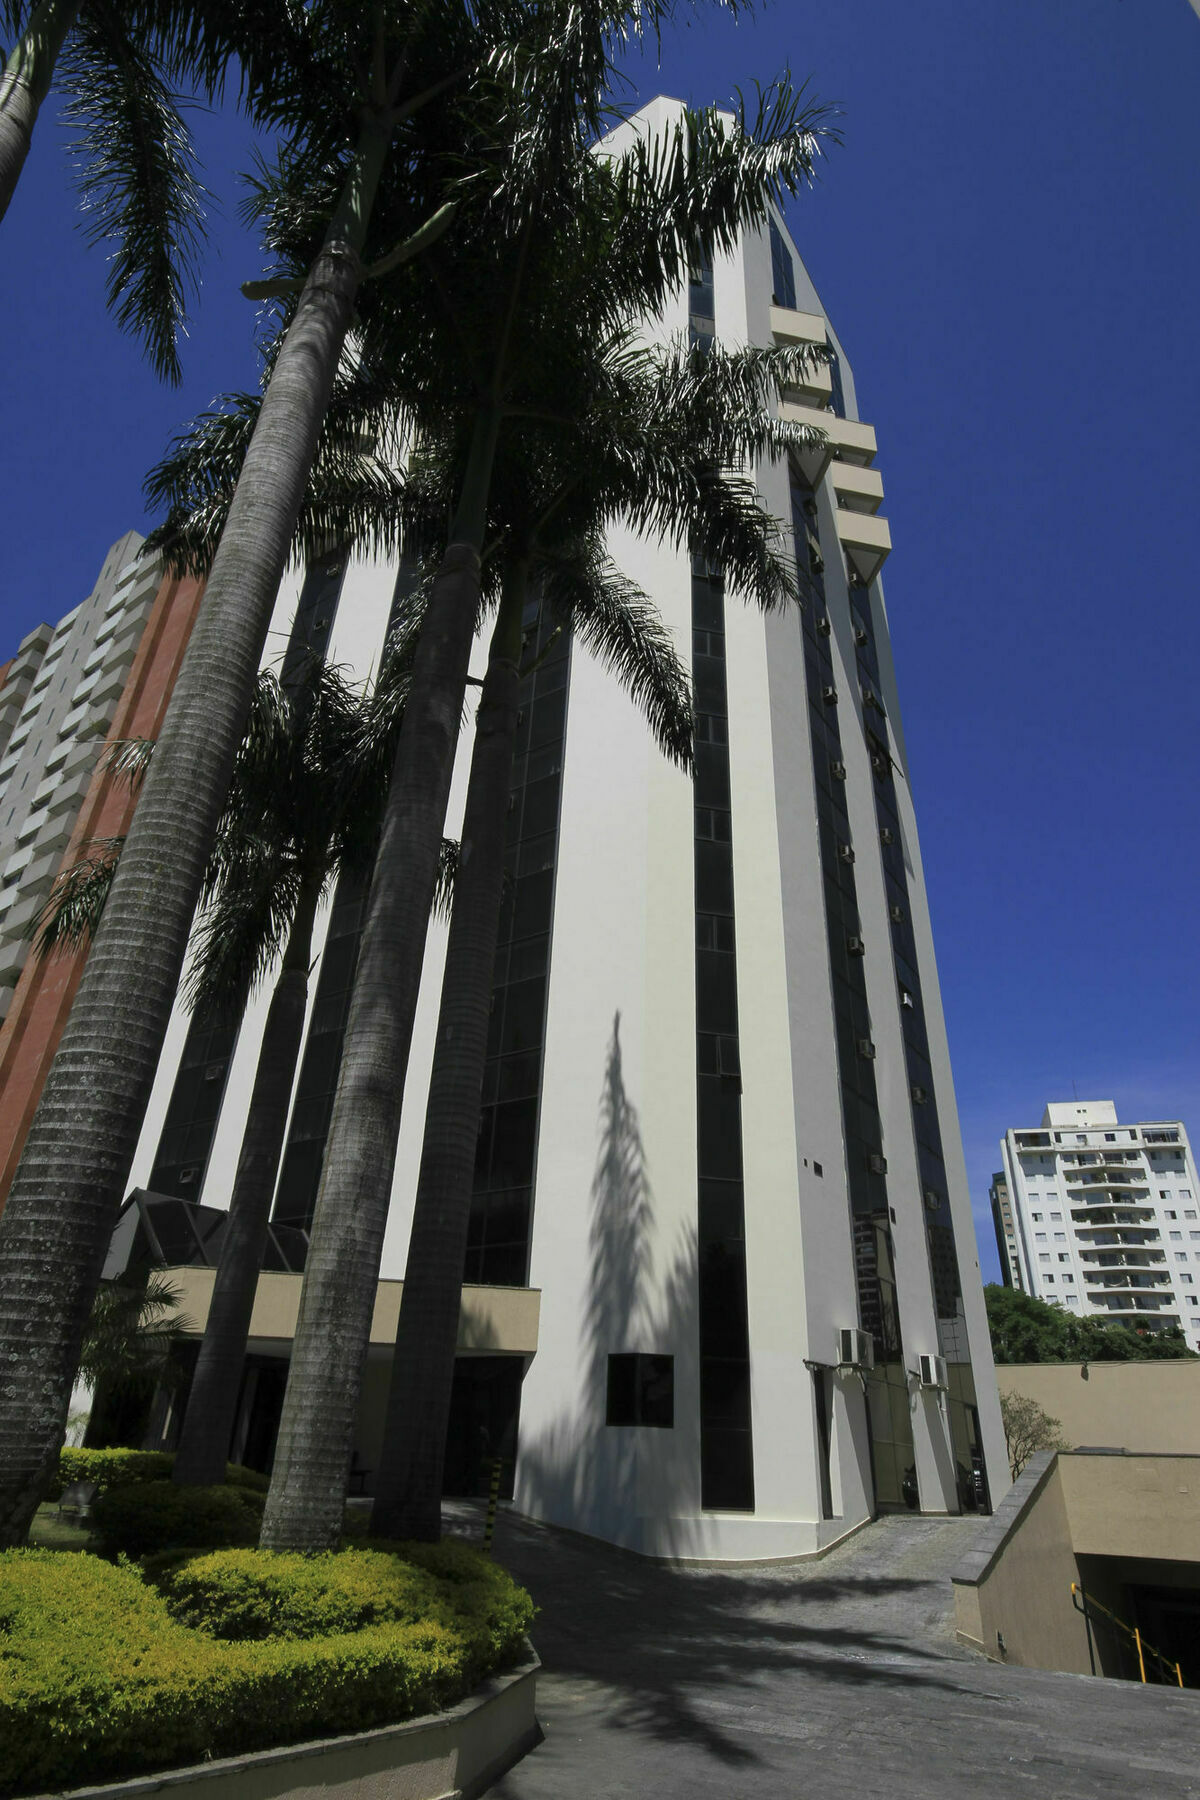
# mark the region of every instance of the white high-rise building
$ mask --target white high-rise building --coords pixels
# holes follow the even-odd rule
[[[824,448],[758,472],[765,503],[793,532],[803,607],[763,618],[677,548],[614,531],[614,560],[650,593],[693,665],[698,738],[695,780],[664,763],[630,699],[580,646],[558,638],[526,683],[510,809],[512,871],[497,963],[448,1472],[453,1491],[472,1491],[482,1443],[512,1459],[518,1508],[647,1553],[745,1559],[817,1552],[883,1507],[951,1513],[999,1496],[1008,1476],[879,569],[890,547],[873,427],[861,420],[847,357],[780,218],[704,268],[647,330],[651,339],[828,345],[831,355],[784,404],[787,415],[823,429]],[[177,1014],[134,1169],[138,1189],[114,1251],[202,1265],[215,1259],[213,1213],[228,1203],[266,1005],[261,997],[235,1034]],[[305,1242],[336,1081],[363,896],[343,881],[330,910],[274,1212],[271,1270],[262,1283],[236,1456],[266,1457],[277,1418]],[[358,1434],[356,1482],[369,1493],[416,1180],[445,939],[434,926],[411,1058],[381,1290]],[[309,641],[318,622],[333,660],[366,671],[376,656],[403,571],[354,561],[317,570],[281,596],[274,646]],[[202,1318],[207,1273],[191,1278],[186,1311]],[[674,107],[658,100],[634,124],[652,130]],[[465,738],[452,805],[461,807],[469,745]]]
[[[1064,1306],[1077,1315],[1097,1314],[1142,1332],[1180,1326],[1190,1349],[1200,1349],[1200,1185],[1186,1130],[1179,1120],[1121,1124],[1112,1101],[1072,1101],[1047,1105],[1039,1128],[1010,1129],[1001,1143],[1017,1287],[1038,1298]]]
[[[101,744],[122,694],[161,579],[161,563],[157,557],[138,558],[142,536],[129,531],[109,548],[91,593],[53,626],[44,623],[27,635],[3,673],[0,688],[0,1022],[7,1014],[15,985],[30,951],[29,930],[50,890],[94,772]]]

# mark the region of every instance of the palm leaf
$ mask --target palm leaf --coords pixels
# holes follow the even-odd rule
[[[185,323],[188,299],[195,289],[197,256],[203,233],[203,188],[197,175],[195,151],[175,94],[167,83],[159,57],[134,30],[118,0],[93,0],[81,13],[60,62],[59,78],[69,97],[64,117],[76,135],[73,144],[87,239],[111,249],[105,295],[119,327],[142,339],[158,375],[176,383],[182,378],[177,344]]]
[[[618,679],[645,714],[662,752],[678,766],[690,772],[694,751],[694,717],[690,678],[654,602],[606,557],[596,543],[576,555],[545,558],[539,566],[546,599],[552,609],[570,623],[576,636]]]
[[[105,906],[124,838],[94,839],[87,847],[91,852],[58,874],[44,903],[30,923],[27,933],[33,942],[33,953],[38,960],[44,960],[56,953],[71,953],[89,944],[94,936]]]

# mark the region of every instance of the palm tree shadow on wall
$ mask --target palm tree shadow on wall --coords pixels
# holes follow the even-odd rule
[[[690,1222],[681,1227],[671,1261],[660,1280],[654,1281],[655,1204],[638,1112],[625,1086],[618,1011],[607,1048],[598,1113],[597,1153],[590,1193],[587,1290],[580,1318],[580,1389],[574,1404],[538,1432],[522,1433],[517,1500],[519,1510],[637,1548],[643,1548],[641,1520],[651,1513],[658,1520],[654,1546],[658,1554],[685,1553],[686,1546],[671,1542],[671,1516],[696,1509],[688,1490],[698,1486],[699,1449],[693,1376],[698,1344],[696,1235]],[[674,1357],[674,1427],[611,1426],[606,1423],[609,1356],[626,1351]]]

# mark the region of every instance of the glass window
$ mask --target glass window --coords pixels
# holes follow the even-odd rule
[[[1073,1283],[1074,1279],[1073,1274],[1068,1273],[1064,1273],[1062,1279],[1064,1283]]]
[[[795,310],[796,306],[795,278],[793,261],[782,234],[772,219],[769,223],[769,230],[772,266],[773,300],[776,305]]]
[[[608,1357],[606,1425],[611,1426],[642,1426],[666,1429],[673,1429],[673,1356],[634,1354],[615,1354]]]
[[[1168,1234],[1169,1240],[1174,1241],[1182,1241],[1182,1232],[1178,1231],[1170,1231]]]
[[[1050,1263],[1050,1257],[1049,1253],[1039,1253],[1038,1259],[1040,1263]]]

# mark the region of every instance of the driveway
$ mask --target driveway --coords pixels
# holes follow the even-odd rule
[[[508,1515],[499,1520],[495,1555],[528,1586],[541,1610],[532,1635],[544,1665],[538,1700],[546,1740],[490,1791],[491,1800],[602,1800],[647,1796],[663,1800],[1003,1800],[1026,1793],[1056,1800],[1171,1800],[1200,1795],[1200,1694],[998,1666],[955,1644],[949,1574],[976,1529],[971,1521],[899,1517],[880,1520],[819,1561],[770,1567],[692,1568],[655,1564]],[[456,1508],[455,1529],[466,1523],[466,1509]]]

